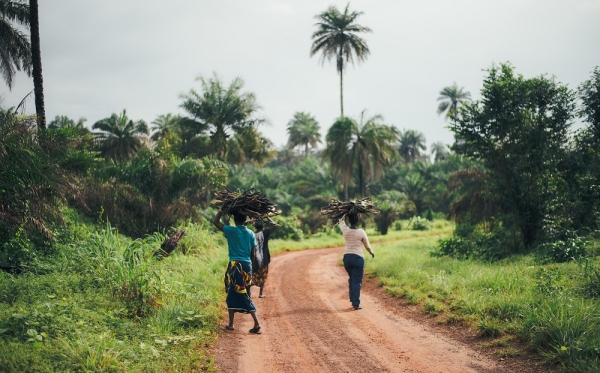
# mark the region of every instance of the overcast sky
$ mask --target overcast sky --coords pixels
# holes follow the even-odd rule
[[[152,122],[159,114],[182,113],[180,95],[200,87],[195,78],[216,73],[227,82],[239,75],[245,82],[245,91],[254,92],[262,109],[260,114],[271,122],[259,129],[279,147],[287,141],[286,125],[296,111],[311,112],[320,123],[323,136],[339,114],[339,80],[334,63],[320,64],[319,58],[308,56],[316,15],[331,5],[345,7],[347,1],[287,0],[53,0],[39,2],[45,101],[48,122],[58,115],[66,115],[74,119],[87,118],[87,125],[126,109],[131,119]],[[455,82],[478,98],[485,69],[496,63],[510,61],[525,78],[548,73],[573,88],[590,77],[592,69],[600,63],[600,0],[434,0],[412,1],[384,0],[355,0],[350,3],[350,9],[364,12],[357,22],[374,30],[365,36],[372,53],[366,62],[349,68],[344,77],[345,115],[357,117],[364,108],[371,114],[381,114],[387,123],[402,129],[417,129],[425,134],[428,145],[439,140],[449,145],[453,138],[444,119],[435,113],[440,89]],[[16,106],[33,87],[31,79],[20,73],[11,93],[2,81],[0,88],[5,106]],[[25,109],[32,114],[35,110],[32,98]]]

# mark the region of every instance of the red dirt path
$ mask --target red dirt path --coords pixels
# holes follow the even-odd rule
[[[403,306],[399,300],[387,297],[370,282],[364,287],[361,296],[361,310],[356,311],[351,308],[348,298],[347,274],[339,264],[344,248],[326,249],[292,252],[274,257],[269,267],[269,276],[265,289],[266,298],[258,298],[258,288],[252,288],[262,329],[262,335],[248,334],[252,324],[250,315],[236,314],[235,331],[222,331],[215,346],[216,364],[224,373],[353,372],[467,373],[484,372],[492,373],[509,372],[547,372],[545,368],[534,362],[528,363],[526,359],[511,362],[501,361],[481,353],[463,341],[456,340],[439,328],[403,316]]]

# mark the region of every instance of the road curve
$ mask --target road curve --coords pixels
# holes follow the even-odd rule
[[[247,333],[252,324],[250,315],[236,315],[235,331],[221,331],[215,348],[216,364],[224,373],[359,372],[464,373],[497,372],[498,368],[493,361],[483,356],[469,347],[433,331],[426,326],[404,318],[386,308],[381,301],[369,294],[361,293],[361,304],[363,309],[356,311],[351,308],[348,298],[347,275],[340,263],[343,247],[285,253],[274,257],[269,267],[269,276],[265,288],[266,298],[258,298],[258,288],[253,287],[254,294],[253,298],[262,327],[262,335],[254,335]]]

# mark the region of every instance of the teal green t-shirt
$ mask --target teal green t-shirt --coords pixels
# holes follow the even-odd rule
[[[229,259],[231,261],[240,261],[251,262],[251,249],[257,245],[255,234],[244,225],[238,226],[224,226],[223,231],[228,243]]]

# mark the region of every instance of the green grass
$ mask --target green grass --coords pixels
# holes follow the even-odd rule
[[[343,236],[337,227],[334,229],[330,229],[325,232],[318,233],[299,241],[294,241],[274,239],[269,241],[269,248],[271,253],[275,254],[280,252],[343,246],[344,244]],[[407,229],[408,221],[402,221],[403,230],[396,230],[390,229],[387,235],[382,235],[373,228],[367,228],[366,231],[372,244],[378,244],[393,241],[405,240],[424,236],[443,237],[449,234],[453,231],[454,227],[452,223],[445,220],[435,220],[432,224],[432,228],[427,231],[419,231]]]
[[[437,245],[439,237],[431,236],[431,231],[412,239],[387,243],[377,246],[377,260],[367,261],[367,272],[377,277],[386,290],[396,296],[403,297],[409,304],[419,304],[424,312],[438,316],[438,321],[443,324],[461,322],[474,329],[483,337],[498,338],[515,335],[538,350],[547,360],[570,372],[600,372],[600,299],[586,296],[585,288],[589,285],[583,265],[575,262],[549,265],[541,265],[531,256],[520,256],[493,263],[459,260],[446,257],[433,257],[429,254]],[[513,356],[519,352],[509,345],[495,352],[503,356]]]
[[[181,243],[188,255],[177,252],[161,261],[153,259],[152,255],[164,238],[160,233],[135,242],[109,229],[99,230],[80,224],[76,231],[80,241],[63,245],[60,249],[62,256],[50,260],[53,270],[43,274],[26,274],[15,276],[0,272],[0,372],[183,372],[214,371],[213,360],[206,353],[206,348],[216,339],[216,329],[222,313],[223,298],[222,275],[227,259],[223,238],[207,226],[189,225],[183,227],[188,233]]]

